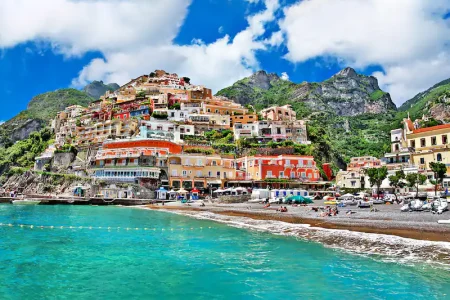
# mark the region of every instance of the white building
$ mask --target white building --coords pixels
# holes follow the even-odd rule
[[[165,121],[153,119],[149,121],[141,121],[140,126],[140,134],[141,138],[157,138],[161,139],[168,140],[178,143],[182,143],[185,136],[193,136],[195,133],[195,129],[194,125],[184,124],[179,124],[173,123],[169,121]]]

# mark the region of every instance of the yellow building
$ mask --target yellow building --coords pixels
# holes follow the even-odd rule
[[[429,163],[432,162],[440,162],[447,165],[447,174],[450,174],[450,146],[449,142],[450,134],[450,124],[446,124],[429,127],[410,130],[407,130],[406,139],[409,147],[413,150],[411,154],[411,159],[413,164],[419,167],[419,170],[430,170]]]
[[[118,119],[114,119],[96,123],[90,126],[82,126],[76,128],[76,135],[75,137],[76,145],[80,147],[94,145],[92,144],[100,145],[109,138],[113,138],[122,139],[131,137],[137,133],[138,129],[138,122],[133,119],[122,120]]]
[[[181,188],[188,189],[192,189],[195,187],[198,189],[204,189],[209,186],[222,187],[225,180],[235,179],[235,163],[233,158],[225,158],[218,155],[188,154],[178,154],[176,155],[171,155],[168,160],[169,170],[169,183],[172,188],[177,189]]]

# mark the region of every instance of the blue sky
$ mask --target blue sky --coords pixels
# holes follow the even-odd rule
[[[25,108],[30,99],[37,94],[61,88],[72,87],[80,88],[92,80],[121,83],[158,68],[190,77],[194,83],[206,85],[216,91],[260,69],[286,76],[293,82],[325,80],[346,66],[354,67],[360,73],[377,76],[383,89],[391,93],[394,102],[399,104],[439,81],[450,77],[450,30],[449,17],[450,1],[419,1],[354,0],[337,1],[333,0],[130,0],[94,1],[46,0],[39,1],[25,0],[5,0],[0,3],[0,95],[4,109],[0,110],[0,120],[7,120]],[[58,1],[58,12],[53,11]]]

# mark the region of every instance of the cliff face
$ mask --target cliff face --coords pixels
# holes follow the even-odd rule
[[[354,116],[367,113],[382,113],[396,109],[395,103],[393,103],[389,94],[384,92],[379,88],[377,79],[372,76],[368,76],[357,74],[352,68],[346,68],[325,81],[320,83],[312,83],[304,82],[299,84],[295,84],[289,81],[283,80],[275,74],[268,74],[263,71],[259,71],[251,76],[243,79],[237,82],[231,86],[220,91],[216,94],[226,96],[242,104],[250,104],[270,105],[280,101],[281,94],[285,94],[281,100],[293,103],[298,102],[303,103],[311,112],[320,111],[328,111],[340,116]]]
[[[291,105],[299,118],[308,119],[308,136],[312,143],[312,152],[317,162],[333,162],[338,168],[344,168],[351,157],[365,155],[382,156],[389,148],[389,134],[390,126],[395,123],[396,107],[389,94],[380,89],[376,77],[358,74],[353,68],[345,68],[330,78],[322,82],[305,82],[298,84],[282,79],[275,74],[268,74],[262,70],[249,77],[240,80],[231,86],[221,90],[216,94],[226,96],[243,104],[251,104],[258,110],[274,105]]]
[[[418,94],[417,95],[400,106],[399,111],[406,115],[406,111],[410,113],[411,118],[415,119],[423,116],[424,115],[446,123],[450,123],[450,79],[447,79],[433,86],[427,90]]]
[[[379,88],[377,79],[372,76],[366,76],[358,74],[351,68],[346,68],[327,80],[321,83],[303,83],[296,87],[292,95],[295,101],[303,101],[312,111],[323,111],[325,110],[333,112],[341,116],[354,116],[366,113],[372,113],[377,114],[397,109],[392,101],[389,94],[384,92]]]

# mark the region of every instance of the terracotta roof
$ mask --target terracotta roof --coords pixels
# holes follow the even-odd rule
[[[409,130],[412,131],[414,130],[414,126],[412,121],[409,119],[407,119],[406,122],[407,125]]]
[[[419,129],[413,130],[413,134],[427,132],[442,129],[450,128],[450,124],[445,124],[443,125],[439,125],[425,128],[421,128]]]

